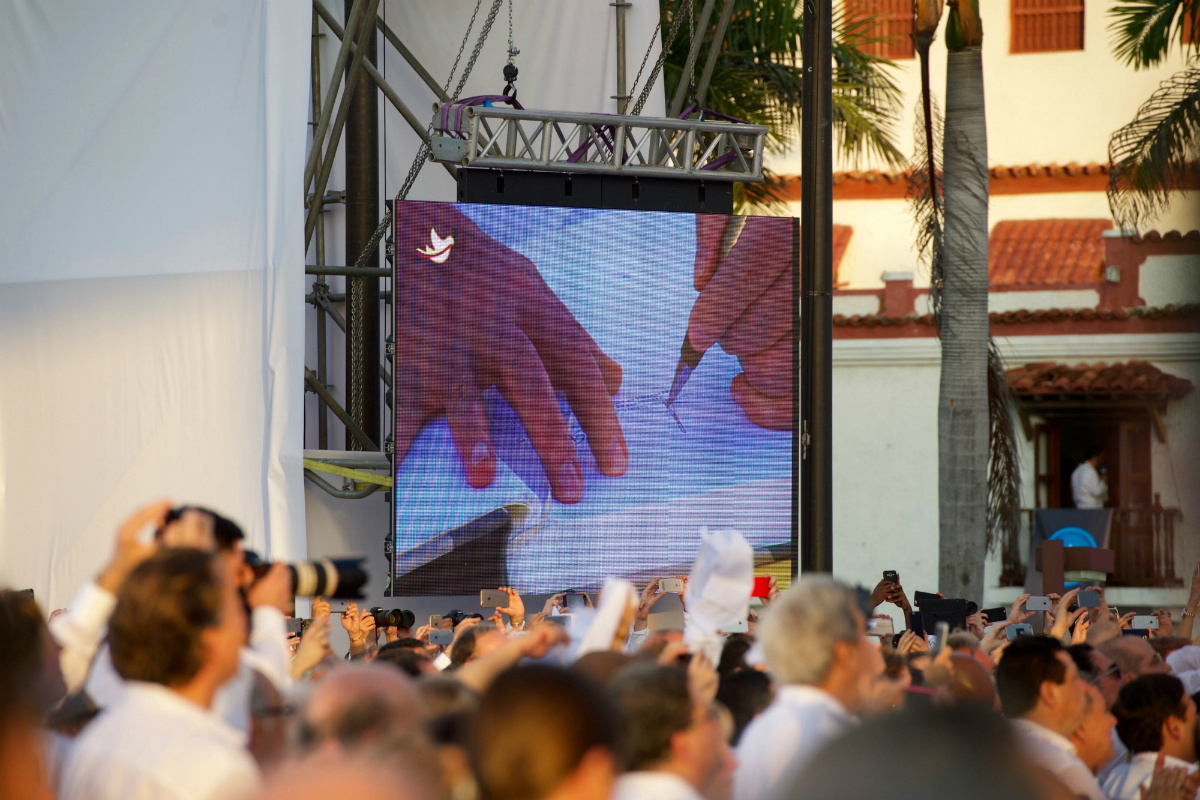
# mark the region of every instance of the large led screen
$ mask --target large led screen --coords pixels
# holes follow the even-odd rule
[[[792,218],[412,202],[401,202],[395,215],[394,524],[393,595],[461,594],[502,585],[533,593],[597,587],[613,574],[639,580],[685,572],[695,557],[704,528],[742,531],[762,559],[788,549],[792,535],[795,324],[798,228]]]

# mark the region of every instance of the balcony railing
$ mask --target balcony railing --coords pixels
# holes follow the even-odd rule
[[[1180,509],[1163,507],[1156,493],[1154,506],[1139,508],[1113,508],[1109,545],[1114,551],[1116,571],[1106,583],[1110,586],[1165,587],[1183,586],[1183,582],[1175,567],[1175,524],[1180,515]],[[1022,509],[1022,525],[1015,535],[1006,536],[1001,545],[1002,569],[1000,586],[1024,585],[1026,567],[1030,554],[1034,509]]]

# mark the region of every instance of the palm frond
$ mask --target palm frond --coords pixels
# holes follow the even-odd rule
[[[1138,69],[1147,68],[1159,64],[1176,43],[1185,48],[1196,49],[1196,40],[1189,44],[1184,39],[1185,24],[1189,18],[1193,30],[1200,29],[1200,0],[1122,0],[1108,11],[1113,20],[1108,27],[1113,37],[1114,51],[1119,60]]]
[[[1111,168],[1107,193],[1111,214],[1120,227],[1136,231],[1167,209],[1172,193],[1183,189],[1189,172],[1196,169],[1195,161],[1200,160],[1200,57],[1193,57],[1186,68],[1163,83],[1138,111],[1133,121],[1117,131],[1110,140],[1108,152]]]
[[[801,46],[803,31],[802,0],[734,0],[736,5],[718,57],[705,104],[712,110],[769,127],[768,149],[777,153],[793,146],[800,133],[803,80]],[[839,152],[852,165],[865,158],[878,158],[893,168],[904,162],[893,131],[901,90],[887,71],[895,65],[864,50],[867,44],[879,40],[866,34],[872,21],[846,18],[840,5],[834,19],[833,127]],[[683,74],[690,42],[689,25],[681,25],[663,68],[666,97],[672,97],[680,81],[693,78]],[[659,0],[665,31],[680,7],[680,0]],[[716,27],[711,24],[708,30],[694,32],[704,38],[696,70],[706,58]],[[698,16],[701,3],[693,3],[693,15]]]
[[[944,284],[943,267],[943,234],[944,230],[942,164],[943,120],[935,98],[930,97],[932,142],[927,144],[923,107],[921,100],[916,103],[914,129],[914,152],[907,169],[908,179],[907,197],[910,211],[914,217],[915,243],[919,261],[930,269],[930,301],[937,328],[940,330],[942,288]],[[935,172],[931,181],[929,146],[933,148],[933,162]]]
[[[992,552],[998,543],[1005,540],[1005,534],[1012,536],[1018,532],[1020,524],[1021,488],[1019,443],[1013,417],[1014,400],[995,341],[989,336],[988,366],[989,450],[986,544],[987,552]]]

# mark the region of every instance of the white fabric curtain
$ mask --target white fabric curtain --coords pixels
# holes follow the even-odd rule
[[[210,506],[236,519],[247,531],[248,545],[274,558],[301,558],[306,552],[302,466],[304,309],[302,176],[307,144],[311,8],[293,0],[98,0],[83,3],[0,0],[0,585],[33,589],[45,609],[60,607],[110,556],[116,524],[142,503],[159,498]]]

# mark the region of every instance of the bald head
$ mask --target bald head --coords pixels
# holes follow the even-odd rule
[[[1133,678],[1146,674],[1167,673],[1169,669],[1161,657],[1147,641],[1138,636],[1121,636],[1098,645],[1099,650],[1116,664],[1123,675]]]
[[[354,750],[363,745],[387,748],[406,749],[415,744],[420,732],[420,701],[411,680],[399,671],[384,665],[355,665],[334,670],[317,683],[301,714],[300,737],[301,745],[307,750],[327,749],[339,746]]]

